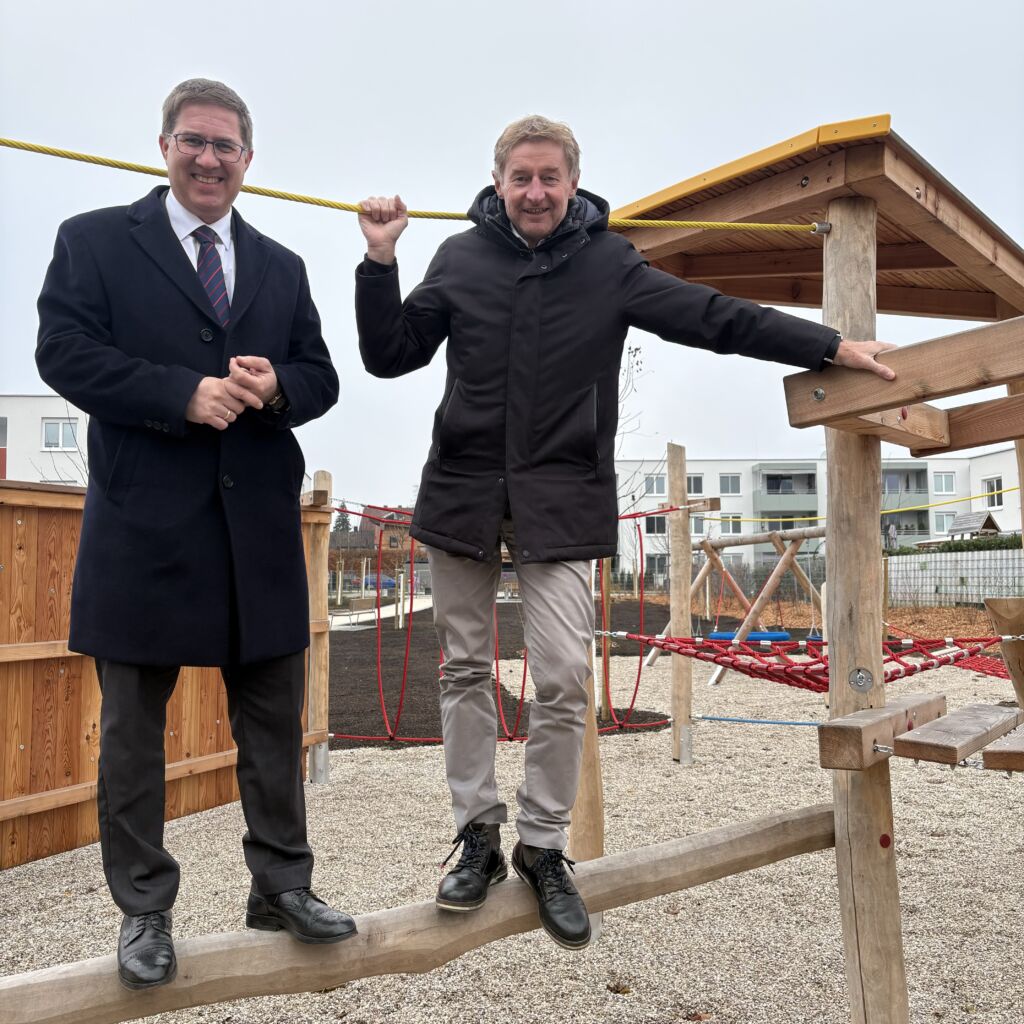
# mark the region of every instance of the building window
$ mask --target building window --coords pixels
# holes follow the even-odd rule
[[[736,495],[740,494],[740,474],[720,474],[720,495]]]
[[[694,515],[690,517],[690,528],[691,534],[703,535],[705,531],[705,521],[703,515]]]
[[[687,475],[687,491],[689,496],[698,495],[703,495],[703,474]]]
[[[955,492],[955,472],[936,472],[934,475],[934,493],[937,495],[953,495]]]
[[[668,569],[668,554],[647,554],[645,557],[647,574],[659,574],[664,575]]]
[[[739,535],[742,530],[741,517],[738,515],[721,515],[721,531],[722,535],[731,534]]]
[[[666,482],[665,477],[662,473],[661,475],[649,475],[645,477],[645,495],[665,495]]]
[[[937,512],[935,515],[935,530],[937,534],[948,534],[955,517],[955,513],[951,512]]]
[[[989,478],[982,481],[983,488],[985,495],[985,507],[990,508],[1001,508],[1003,504],[1003,498],[1001,492],[1003,488],[1002,476]]]
[[[400,547],[400,538],[394,534],[389,537],[389,548],[396,548]]]
[[[77,419],[42,419],[42,446],[43,450],[73,451],[78,449],[77,438]]]
[[[7,417],[0,417],[0,448],[6,448],[7,444]]]
[[[645,520],[645,532],[649,535],[664,535],[666,532],[666,516],[648,516]]]

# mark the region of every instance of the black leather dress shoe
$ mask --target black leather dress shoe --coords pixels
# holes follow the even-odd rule
[[[315,944],[336,943],[357,934],[356,924],[350,915],[332,909],[307,888],[298,888],[266,897],[251,890],[248,900],[246,920],[246,927],[268,931],[287,930],[300,942]]]
[[[500,847],[499,825],[495,824],[472,823],[456,836],[453,850],[443,863],[446,864],[461,842],[463,851],[457,865],[443,877],[434,900],[438,907],[449,911],[464,912],[479,908],[485,902],[490,886],[507,879],[507,863]]]
[[[571,870],[574,862],[565,857],[561,850],[530,847],[518,842],[512,852],[512,866],[521,879],[529,885],[537,897],[541,924],[551,937],[561,946],[571,949],[583,948],[590,942],[591,934],[589,916],[581,897],[569,877],[566,867]]]
[[[139,990],[165,984],[173,980],[176,975],[177,965],[171,932],[172,926],[172,916],[169,910],[137,915],[124,915],[120,931],[117,952],[118,974],[121,984],[130,990]]]

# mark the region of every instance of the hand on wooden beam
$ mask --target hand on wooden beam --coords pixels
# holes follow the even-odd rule
[[[872,340],[866,341],[858,341],[842,338],[833,361],[835,365],[871,371],[886,380],[893,380],[896,376],[895,372],[889,367],[877,361],[876,356],[899,347],[894,344]]]

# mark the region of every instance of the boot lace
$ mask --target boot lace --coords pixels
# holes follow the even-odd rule
[[[536,858],[532,866],[532,871],[545,891],[549,894],[559,891],[572,894],[576,891],[565,869],[566,867],[574,874],[574,866],[576,862],[566,857],[563,851],[554,849],[545,849]]]
[[[490,845],[486,833],[468,827],[459,832],[453,841],[453,847],[450,853],[440,865],[442,868],[447,865],[461,845],[462,849],[461,857],[452,871],[454,872],[466,869],[484,873],[490,850]]]

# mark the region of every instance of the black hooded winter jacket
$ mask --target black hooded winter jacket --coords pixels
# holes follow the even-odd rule
[[[441,243],[424,279],[402,303],[397,270],[366,259],[356,270],[356,310],[361,357],[368,371],[378,377],[397,377],[427,365],[447,337],[447,383],[435,416],[431,447],[422,475],[411,531],[416,540],[455,554],[483,560],[494,552],[503,516],[511,514],[521,559],[527,563],[613,556],[617,545],[617,502],[613,454],[618,414],[619,367],[628,328],[637,327],[674,342],[726,354],[734,353],[818,370],[839,344],[834,330],[684,281],[650,267],[625,237],[607,230],[608,203],[579,189],[557,231],[531,250],[514,232],[492,186],[479,194],[468,214],[476,226]]]

